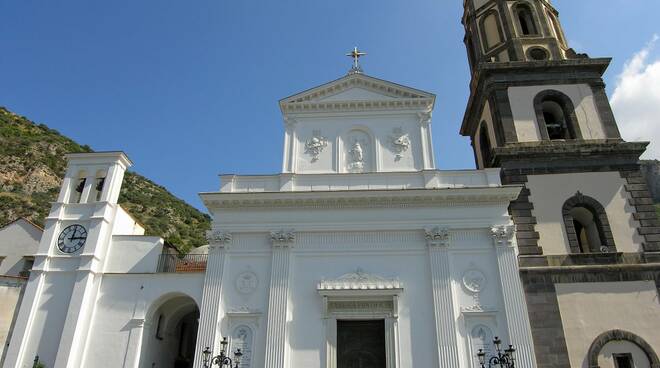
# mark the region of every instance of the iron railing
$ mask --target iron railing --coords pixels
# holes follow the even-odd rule
[[[161,254],[159,257],[157,272],[162,273],[184,273],[205,272],[208,259],[208,254],[195,254],[182,256],[173,254]]]

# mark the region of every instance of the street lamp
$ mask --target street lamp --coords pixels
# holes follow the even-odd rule
[[[481,368],[485,368],[487,363],[489,368],[515,368],[515,358],[514,354],[516,350],[513,345],[509,345],[509,347],[503,351],[501,349],[501,345],[502,341],[497,337],[495,337],[492,343],[496,346],[497,355],[491,357],[486,363],[486,354],[481,348],[477,354]]]
[[[237,349],[234,353],[234,358],[233,360],[226,355],[226,348],[228,344],[227,338],[225,336],[221,342],[222,347],[219,355],[212,357],[212,352],[209,347],[206,347],[203,352],[203,363],[205,368],[212,368],[215,364],[219,367],[239,368],[242,355],[241,349]]]

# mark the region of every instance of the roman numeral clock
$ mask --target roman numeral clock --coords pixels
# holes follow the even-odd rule
[[[88,233],[84,226],[78,224],[74,224],[65,228],[59,235],[57,244],[60,251],[64,253],[71,254],[76,252],[80,250],[84,245],[86,241]]]

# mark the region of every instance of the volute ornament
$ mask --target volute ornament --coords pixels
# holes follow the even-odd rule
[[[434,246],[447,247],[449,246],[451,234],[449,229],[437,226],[433,228],[427,228],[423,231],[425,231],[425,238],[429,246]]]
[[[232,235],[227,232],[219,230],[209,230],[206,234],[207,241],[211,247],[216,246],[223,246],[229,244],[232,240]]]
[[[407,151],[411,144],[410,138],[408,133],[403,132],[402,128],[395,128],[392,135],[390,135],[390,142],[392,150],[396,155],[395,159],[398,161],[403,157],[403,153]]]
[[[507,246],[511,244],[513,235],[513,226],[507,225],[503,225],[499,226],[495,226],[491,227],[491,235],[496,246]]]
[[[312,156],[312,162],[318,161],[319,156],[328,145],[328,141],[326,137],[322,136],[320,131],[313,131],[313,137],[306,141],[305,146],[305,152]]]

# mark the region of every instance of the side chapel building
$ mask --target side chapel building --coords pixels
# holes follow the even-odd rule
[[[466,0],[463,21],[472,76],[471,93],[460,133],[472,140],[478,170],[440,171],[435,167],[431,129],[434,94],[367,76],[355,65],[348,75],[279,101],[285,126],[282,174],[263,176],[221,176],[220,191],[200,194],[214,220],[208,246],[181,260],[164,253],[162,238],[143,236],[143,230],[116,204],[124,173],[132,164],[122,152],[72,154],[59,197],[49,214],[3,367],[30,367],[36,355],[48,368],[107,367],[204,367],[202,350],[207,346],[217,355],[226,336],[230,353],[242,348],[241,368],[412,368],[478,368],[477,350],[492,356],[495,335],[516,347],[516,368],[659,368],[660,326],[660,225],[637,162],[648,143],[623,141],[606,95],[602,77],[611,60],[578,54],[568,47],[555,8],[546,0]]]

